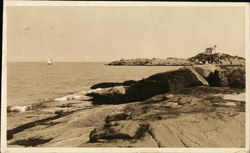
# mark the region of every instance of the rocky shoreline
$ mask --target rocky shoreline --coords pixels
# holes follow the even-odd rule
[[[113,82],[100,83],[91,87],[93,89],[100,89],[87,93],[83,98],[71,99],[64,101],[50,101],[42,103],[25,112],[8,112],[7,142],[9,147],[115,147],[232,147],[245,147],[245,67],[236,66],[226,67],[212,65],[201,65],[184,67],[177,70],[159,73],[138,81],[129,80],[121,83]]]
[[[227,65],[244,66],[245,64],[245,59],[241,57],[237,56],[232,56],[227,54],[217,53],[212,54],[204,53],[200,53],[195,56],[185,59],[186,58],[181,58],[171,57],[163,59],[158,58],[154,58],[150,59],[146,58],[127,59],[123,59],[116,61],[111,62],[106,65],[110,66],[184,66],[201,65],[206,64],[223,65]]]

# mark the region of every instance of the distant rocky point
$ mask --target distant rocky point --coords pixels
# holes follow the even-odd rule
[[[109,65],[115,65],[132,66],[165,66],[169,65],[176,66],[187,66],[194,65],[189,60],[180,58],[166,58],[168,59],[154,58],[150,59],[144,58],[137,58],[135,59],[122,59],[118,61],[114,61],[110,63],[106,64]]]
[[[242,57],[236,56],[232,56],[228,54],[220,53],[216,53],[216,44],[214,47],[206,48],[205,52],[200,53],[197,55],[186,59],[182,58],[171,57],[163,59],[159,58],[154,58],[150,59],[146,58],[126,59],[123,59],[116,61],[111,62],[106,65],[115,66],[164,66],[183,66],[200,65],[207,64],[226,65],[231,65],[244,66],[245,64],[245,59]]]

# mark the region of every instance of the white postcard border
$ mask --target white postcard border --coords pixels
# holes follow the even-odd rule
[[[217,152],[226,153],[244,153],[249,152],[249,119],[250,115],[249,111],[250,85],[250,80],[249,76],[250,72],[249,66],[250,66],[249,56],[250,58],[249,41],[249,7],[249,3],[230,3],[202,2],[110,2],[72,1],[74,2],[66,1],[10,1],[4,0],[3,27],[3,32],[2,65],[2,79],[1,106],[1,152],[6,153],[46,153],[44,152],[53,153],[70,153],[81,152],[88,153],[104,152],[102,153],[114,152],[125,153],[129,152],[138,153],[161,153],[166,152],[177,153],[186,152],[199,153],[203,152],[210,153],[219,153]],[[6,108],[7,104],[7,82],[6,84],[7,76],[7,64],[6,60],[7,52],[7,34],[6,36],[7,28],[7,10],[6,12],[8,6],[15,6],[19,7],[26,6],[65,6],[125,6],[172,6],[187,7],[194,6],[205,7],[209,6],[224,7],[245,7],[245,29],[246,35],[245,33],[246,71],[246,148],[8,148],[6,144],[7,144],[7,112]]]

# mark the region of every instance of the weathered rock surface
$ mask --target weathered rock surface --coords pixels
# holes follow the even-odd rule
[[[52,102],[44,103],[43,106],[36,109],[27,111],[23,113],[8,113],[8,125],[7,130],[8,142],[8,147],[78,147],[85,144],[88,144],[89,138],[89,133],[96,127],[103,125],[107,116],[118,113],[125,105],[103,105],[93,106],[91,102],[85,101],[81,101],[71,100],[73,101],[61,102]],[[71,104],[71,107],[60,107],[66,104]],[[55,114],[56,111],[61,111],[61,114]]]
[[[111,144],[115,146],[135,146],[140,147],[140,142],[148,142],[153,140],[158,147],[245,147],[245,101],[231,101],[228,97],[228,93],[236,92],[231,88],[205,87],[193,87],[188,90],[178,91],[171,93],[167,93],[156,96],[141,102],[132,103],[128,104],[124,107],[123,112],[113,116],[109,116],[104,125],[94,129],[89,136],[90,141],[92,145],[103,146],[110,145]],[[220,93],[220,96],[216,95],[215,97],[213,93]],[[223,95],[227,95],[227,99],[224,99]],[[234,103],[234,105],[228,105],[228,103]],[[243,93],[240,97],[244,97]],[[214,91],[209,93],[208,91]],[[139,135],[135,133],[140,133]]]
[[[8,113],[8,146],[11,147],[109,147],[244,147],[245,143],[245,100],[244,89],[224,87],[201,87],[192,87],[161,94],[142,101],[117,105],[102,105],[94,106],[89,102],[83,101],[51,102],[44,103],[39,109],[31,110],[21,113]],[[55,114],[56,111],[61,111],[61,114]],[[69,107],[64,107],[66,103]]]

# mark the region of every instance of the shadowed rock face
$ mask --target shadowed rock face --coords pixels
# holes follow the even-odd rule
[[[94,103],[99,104],[97,103],[106,104],[116,104],[134,101],[141,100],[163,93],[172,91],[182,89],[186,87],[199,86],[208,86],[208,82],[198,73],[197,73],[195,69],[191,67],[185,67],[177,70],[160,73],[153,75],[145,79],[138,81],[127,81],[122,84],[127,84],[130,86],[117,86],[90,93],[87,95],[93,97],[93,99]]]
[[[229,84],[229,86],[243,88],[245,88],[245,79],[246,81],[245,77],[246,79],[245,73],[245,69],[243,68],[238,68],[234,70],[227,76],[229,77],[227,77]]]
[[[135,100],[142,100],[153,96],[159,94],[176,90],[182,89],[186,87],[198,86],[202,85],[207,86],[208,84],[206,80],[200,75],[191,67],[185,67],[178,70],[167,72],[161,73],[154,75],[153,75],[148,78],[144,80],[139,81],[131,86],[127,88],[126,92],[128,96],[129,97]]]
[[[127,100],[126,91],[126,87],[122,86],[114,86],[116,87],[107,88],[97,91],[86,94],[94,98],[92,99],[95,104],[100,104],[98,103],[103,102],[103,104],[110,104],[117,103],[115,104],[123,103]]]
[[[214,73],[210,73],[206,79],[209,83],[210,86],[225,87],[227,86],[239,88],[245,88],[245,68],[241,67],[227,67],[223,68],[219,68],[214,71]]]

